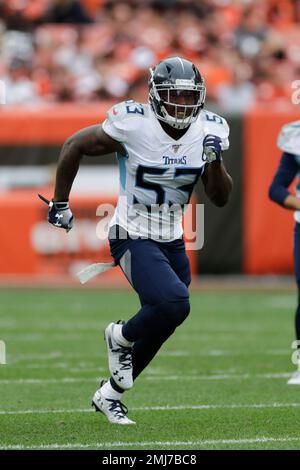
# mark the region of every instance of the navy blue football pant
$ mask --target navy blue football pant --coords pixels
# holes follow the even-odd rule
[[[298,303],[295,316],[295,321],[296,337],[299,342],[300,340],[300,224],[296,222],[294,230],[294,262],[295,272],[298,289]]]
[[[128,340],[134,342],[133,351],[133,380],[137,377],[153,358],[166,340],[187,317],[190,310],[188,286],[191,280],[189,261],[186,253],[183,238],[170,242],[162,243],[148,239],[120,239],[111,237],[111,230],[109,239],[112,256],[119,265],[128,280],[139,296],[141,308],[134,316],[127,321],[122,330],[124,337]],[[111,383],[116,390],[122,391],[112,379]]]

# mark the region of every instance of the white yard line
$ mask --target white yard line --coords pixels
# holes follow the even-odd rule
[[[90,354],[68,353],[55,352],[47,354],[27,354],[25,353],[21,355],[11,355],[11,359],[9,360],[9,364],[14,365],[19,363],[23,363],[29,360],[32,361],[46,361],[54,359],[68,360],[76,360],[85,358],[96,361],[102,358],[107,358],[107,353]],[[190,352],[186,351],[163,351],[159,353],[159,356],[164,357],[185,357],[190,356]],[[205,352],[204,356],[208,355]]]
[[[154,375],[145,375],[143,380],[172,380],[213,380],[248,379],[258,379],[256,378],[265,379],[278,379],[287,378],[291,376],[292,372],[283,372],[281,373],[275,373],[247,374],[249,373],[241,374],[227,374],[229,373],[206,375]]]
[[[198,380],[203,380],[207,381],[214,380],[228,380],[259,379],[281,379],[291,377],[291,372],[284,372],[282,373],[249,374],[228,374],[202,375],[145,375],[143,380],[152,381],[157,381]],[[65,377],[61,378],[54,378],[50,379],[36,378],[4,379],[0,379],[0,385],[19,384],[50,384],[87,383],[98,383],[98,379],[91,378],[71,377]]]
[[[94,368],[83,366],[77,367],[73,367],[68,364],[62,363],[58,363],[54,365],[52,364],[45,364],[43,365],[39,364],[33,365],[35,364],[29,365],[22,365],[22,371],[23,369],[32,370],[50,370],[48,369],[55,370],[62,370],[60,369],[66,370],[70,373],[73,372],[77,373],[88,372],[105,372],[107,368],[101,367],[92,367]]]
[[[0,381],[0,385],[19,384],[23,384],[21,385],[28,384],[66,384],[81,383],[90,382],[97,383],[100,381],[92,378],[80,378],[64,377],[66,378],[52,379],[41,379],[37,378],[19,379],[1,379]]]
[[[98,370],[98,366],[93,368],[91,363],[94,362],[98,363],[99,359],[107,359],[107,353],[100,353],[96,355],[79,354],[65,354],[56,352],[58,353],[41,354],[37,355],[31,354],[25,355],[8,355],[7,365],[15,366],[19,365],[27,369],[34,368],[43,368],[43,362],[45,367],[49,368],[48,361],[58,359],[65,362],[78,359],[82,361],[84,360],[88,360],[89,366],[89,370]],[[201,352],[194,354],[188,351],[163,351],[158,353],[158,357],[167,357],[171,358],[184,357],[236,357],[242,355],[236,351],[214,350],[204,352]],[[247,353],[248,356],[282,356],[287,358],[291,358],[292,349],[280,349],[278,350],[273,350],[255,353]],[[62,367],[59,361],[58,365],[54,362],[50,367]],[[72,367],[72,364],[68,364],[65,368]]]
[[[170,447],[193,446],[200,446],[198,447],[213,445],[237,445],[274,442],[296,442],[300,441],[300,437],[266,437],[262,436],[262,437],[239,439],[221,439],[186,441],[148,441],[126,442],[105,442],[99,443],[99,442],[87,444],[75,443],[57,444],[59,443],[35,445],[30,446],[22,445],[1,445],[0,450],[6,450],[15,449],[19,450],[42,449],[71,449],[100,448],[143,447]]]
[[[89,354],[71,353],[65,353],[57,351],[52,351],[54,352],[37,354],[23,353],[22,355],[16,354],[11,354],[11,358],[8,363],[12,365],[19,363],[23,363],[29,361],[46,361],[54,359],[60,359],[64,361],[68,359],[72,360],[83,359],[93,360],[97,361],[98,359],[107,357],[106,353]],[[231,350],[210,350],[196,353],[194,354],[189,351],[183,351],[162,351],[158,353],[159,356],[164,357],[210,357],[227,356],[225,357],[240,356],[244,353]],[[278,349],[263,351],[256,353],[252,353],[247,350],[247,355],[255,355],[259,354],[265,356],[291,356],[293,349]]]
[[[164,411],[197,410],[231,409],[263,409],[272,408],[270,409],[279,408],[300,408],[300,403],[275,403],[243,404],[226,404],[222,405],[214,404],[190,405],[166,406],[132,407],[131,406],[130,411]],[[76,409],[38,409],[16,410],[6,410],[8,411],[1,410],[0,415],[12,415],[35,414],[47,414],[80,413],[91,413],[96,412],[91,408],[80,408]]]

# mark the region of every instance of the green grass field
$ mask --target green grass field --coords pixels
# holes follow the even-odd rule
[[[186,322],[177,330],[136,383],[134,389],[124,394],[124,401],[129,409],[129,417],[137,421],[137,426],[123,427],[109,424],[101,413],[95,413],[90,406],[91,397],[97,387],[99,378],[107,377],[106,347],[103,338],[103,330],[107,323],[122,318],[126,320],[138,309],[138,301],[134,292],[86,290],[81,287],[77,290],[41,290],[17,289],[0,291],[0,339],[5,340],[7,351],[7,365],[0,365],[0,449],[20,448],[31,449],[237,449],[300,449],[299,413],[300,409],[300,386],[286,386],[287,377],[295,368],[291,361],[291,344],[294,338],[293,320],[297,294],[286,292],[191,292],[192,311]]]

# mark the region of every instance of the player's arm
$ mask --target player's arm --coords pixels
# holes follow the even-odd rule
[[[57,169],[54,196],[53,200],[49,201],[44,196],[38,195],[48,206],[48,222],[55,226],[64,229],[68,232],[73,227],[73,215],[69,206],[69,195],[72,185],[77,173],[83,155],[92,156],[104,155],[114,152],[124,153],[124,149],[120,143],[107,135],[103,130],[101,125],[94,125],[83,129],[73,135],[66,140],[63,146],[60,154]]]
[[[233,185],[232,178],[227,172],[224,163],[221,161],[216,161],[205,165],[205,168],[201,178],[205,188],[205,192],[213,204],[219,207],[223,207],[228,202],[229,198]]]
[[[298,164],[295,159],[294,155],[284,152],[282,155],[279,166],[275,174],[272,182],[269,189],[269,198],[280,205],[288,209],[293,210],[300,210],[300,199],[292,195],[288,190],[288,188],[292,182],[300,168]]]
[[[115,152],[124,153],[124,149],[121,144],[107,135],[103,130],[101,125],[94,125],[83,129],[74,134],[65,141],[60,154],[57,169],[54,196],[53,201],[68,201],[70,191],[78,170],[81,160],[84,155],[89,156],[97,156],[104,155]]]
[[[203,142],[203,152],[206,157],[207,162],[205,166],[204,171],[201,177],[204,185],[205,191],[212,203],[219,207],[224,206],[228,201],[233,184],[231,176],[227,172],[221,156],[222,148],[221,138],[214,135],[207,135]]]

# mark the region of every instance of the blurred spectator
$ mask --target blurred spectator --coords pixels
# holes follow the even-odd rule
[[[267,36],[268,31],[266,3],[261,1],[259,4],[250,6],[244,10],[240,24],[235,32],[236,47],[241,54],[246,57],[252,57],[258,54],[263,43]]]
[[[24,0],[0,0],[0,75],[8,84],[8,103],[47,102],[65,101],[92,102],[96,100],[121,100],[128,97],[143,100],[147,100],[147,79],[149,67],[168,56],[180,55],[195,62],[206,80],[208,99],[229,111],[246,111],[254,102],[290,101],[292,80],[299,78],[300,64],[300,0],[202,0],[198,2],[189,0]]]
[[[279,48],[268,55],[261,56],[257,64],[257,75],[256,79],[258,98],[261,102],[281,101],[286,101],[290,100],[291,90],[291,82],[297,78],[295,69],[292,63],[288,59],[284,49]]]
[[[10,63],[8,69],[8,74],[4,77],[4,81],[6,90],[6,94],[7,104],[15,105],[19,104],[23,104],[30,105],[38,103],[39,101],[38,91],[36,87],[31,78],[31,69],[30,64],[15,57]]]
[[[221,84],[217,87],[216,92],[217,101],[221,109],[228,112],[239,113],[245,112],[253,106],[256,100],[256,86],[251,82],[252,74],[251,68],[247,63],[239,62],[233,70],[232,83]]]
[[[44,16],[43,21],[51,23],[75,23],[79,24],[86,23],[90,23],[92,20],[88,15],[83,5],[79,1],[75,0],[54,0],[50,3],[50,7]]]

